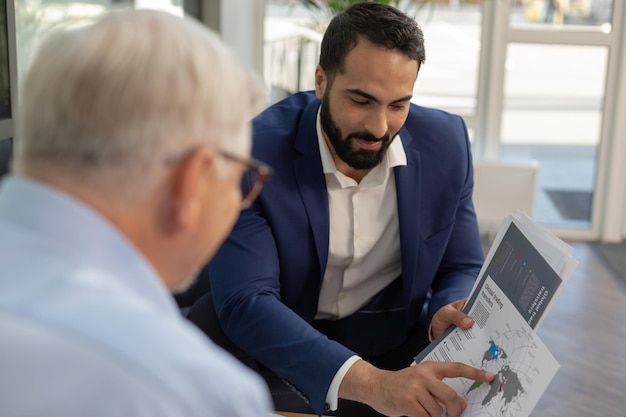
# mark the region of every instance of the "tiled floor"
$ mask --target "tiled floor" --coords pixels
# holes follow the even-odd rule
[[[626,284],[617,277],[586,243],[574,243],[574,255],[580,263],[554,304],[538,331],[539,335],[560,363],[561,367],[548,389],[537,405],[530,417],[622,417],[626,415],[626,351],[623,344],[626,339]]]

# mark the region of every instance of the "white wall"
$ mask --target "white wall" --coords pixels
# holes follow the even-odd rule
[[[615,34],[622,40],[620,48],[616,48],[618,63],[618,76],[615,85],[615,104],[612,122],[609,127],[610,134],[612,138],[610,145],[605,172],[606,186],[604,190],[605,200],[604,209],[601,215],[600,223],[602,228],[600,237],[603,242],[614,243],[626,241],[626,163],[626,120],[623,116],[626,112],[626,44],[624,40],[626,35],[626,4],[622,2],[615,2],[614,13],[618,13],[621,17],[622,24],[620,33]]]
[[[223,40],[235,50],[240,60],[249,68],[255,70],[260,76],[263,70],[264,12],[264,0],[202,0],[201,5],[202,14],[201,19],[209,26],[221,34]]]

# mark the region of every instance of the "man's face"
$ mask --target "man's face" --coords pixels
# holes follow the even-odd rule
[[[330,80],[320,67],[316,72],[316,93],[321,100],[320,121],[325,138],[332,149],[337,169],[347,175],[355,171],[368,171],[381,162],[392,140],[397,134],[408,116],[409,105],[418,71],[418,63],[395,51],[390,51],[361,40],[357,45],[346,57],[344,71]]]
[[[393,137],[389,133],[385,133],[382,137],[378,138],[366,131],[349,133],[344,137],[342,132],[333,119],[331,112],[328,88],[326,91],[322,99],[322,104],[320,112],[320,122],[327,139],[332,147],[336,156],[352,168],[356,170],[370,170],[381,162],[384,155],[390,144]]]

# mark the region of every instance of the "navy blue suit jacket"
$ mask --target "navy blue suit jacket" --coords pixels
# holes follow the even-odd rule
[[[275,172],[255,204],[242,213],[230,236],[210,263],[209,273],[215,306],[224,331],[232,341],[297,388],[309,401],[316,412],[323,413],[328,388],[339,367],[355,352],[349,347],[351,339],[338,343],[312,327],[328,254],[329,226],[329,205],[316,132],[316,116],[320,102],[312,92],[295,94],[263,112],[253,120],[253,155],[273,167]],[[468,295],[483,262],[483,257],[472,200],[473,176],[470,147],[464,122],[460,117],[437,110],[411,105],[408,117],[400,135],[407,157],[407,166],[395,167],[402,270],[400,302],[404,306],[403,320],[381,323],[388,331],[402,335],[417,322],[429,292],[428,319],[442,306]],[[368,338],[368,332],[352,332],[348,338]],[[386,340],[378,340],[378,345],[384,349]],[[389,341],[389,351],[398,341]]]

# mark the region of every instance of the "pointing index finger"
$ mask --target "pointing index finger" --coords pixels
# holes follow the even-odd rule
[[[446,377],[451,378],[464,377],[464,378],[476,380],[484,382],[490,382],[495,379],[495,375],[493,373],[458,362],[453,362],[449,363],[446,363],[447,366],[440,368],[442,373],[441,378],[442,379]]]

